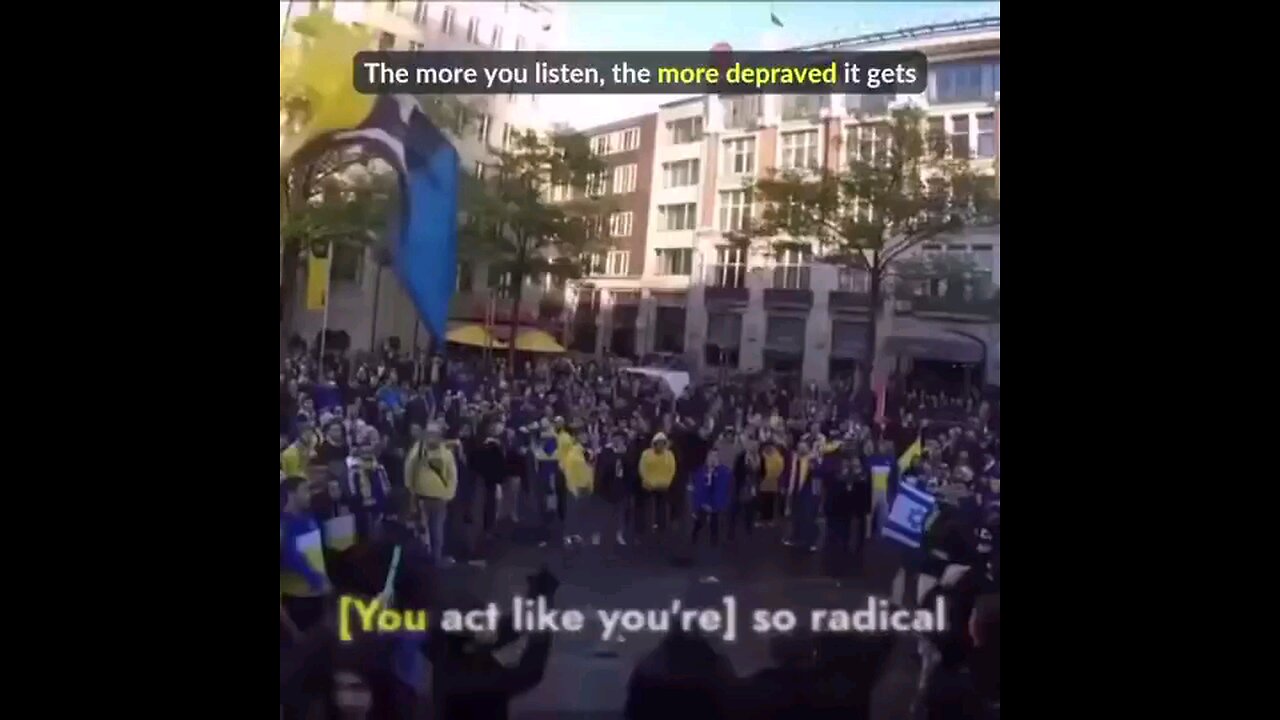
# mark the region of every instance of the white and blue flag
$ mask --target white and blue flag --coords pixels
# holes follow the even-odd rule
[[[937,501],[936,497],[924,490],[901,483],[891,509],[882,529],[882,536],[911,548],[917,548],[921,546],[928,518],[933,514]]]

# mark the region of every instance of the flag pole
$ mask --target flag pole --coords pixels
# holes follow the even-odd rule
[[[322,326],[319,343],[319,352],[318,363],[320,372],[317,381],[323,381],[324,359],[325,343],[326,345],[331,299],[332,269],[334,258],[334,242],[330,239],[328,249],[328,265],[327,269]]]

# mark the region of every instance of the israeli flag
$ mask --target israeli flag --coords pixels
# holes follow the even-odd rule
[[[927,520],[933,513],[937,502],[936,498],[927,492],[904,483],[899,485],[898,492],[891,509],[882,529],[882,536],[911,548],[917,548],[921,546]]]

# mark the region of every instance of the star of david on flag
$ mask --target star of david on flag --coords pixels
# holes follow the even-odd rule
[[[925,530],[925,524],[937,504],[934,495],[902,483],[899,488],[888,517],[882,529],[882,536],[911,548],[920,548]]]

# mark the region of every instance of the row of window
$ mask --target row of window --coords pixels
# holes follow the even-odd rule
[[[637,127],[593,136],[590,141],[592,151],[598,155],[605,155],[634,150],[639,147],[640,129]]]
[[[656,274],[662,276],[688,276],[692,274],[693,252],[692,248],[675,248],[656,250]],[[629,273],[630,250],[612,250],[602,253],[594,253],[589,257],[588,274],[599,276],[625,276]]]
[[[468,19],[466,30],[466,40],[477,45],[485,45],[496,50],[503,49],[504,30],[502,26],[495,23],[487,37],[482,38],[479,16]],[[413,6],[412,18],[414,23],[424,27],[428,26],[428,3],[419,0],[413,3],[399,2],[388,2],[387,10],[393,13],[397,12],[397,7]],[[448,5],[442,11],[440,23],[442,32],[449,37],[456,34],[458,13],[455,7]],[[527,49],[529,44],[523,35],[516,35],[512,50],[519,51]],[[421,44],[410,42],[411,50],[421,49]]]
[[[588,176],[587,187],[588,196],[602,196],[608,194],[611,186],[613,194],[624,194],[636,191],[638,172],[638,166],[635,162],[606,169],[600,173],[592,173]],[[565,195],[563,199],[567,199],[568,187],[564,188]]]

